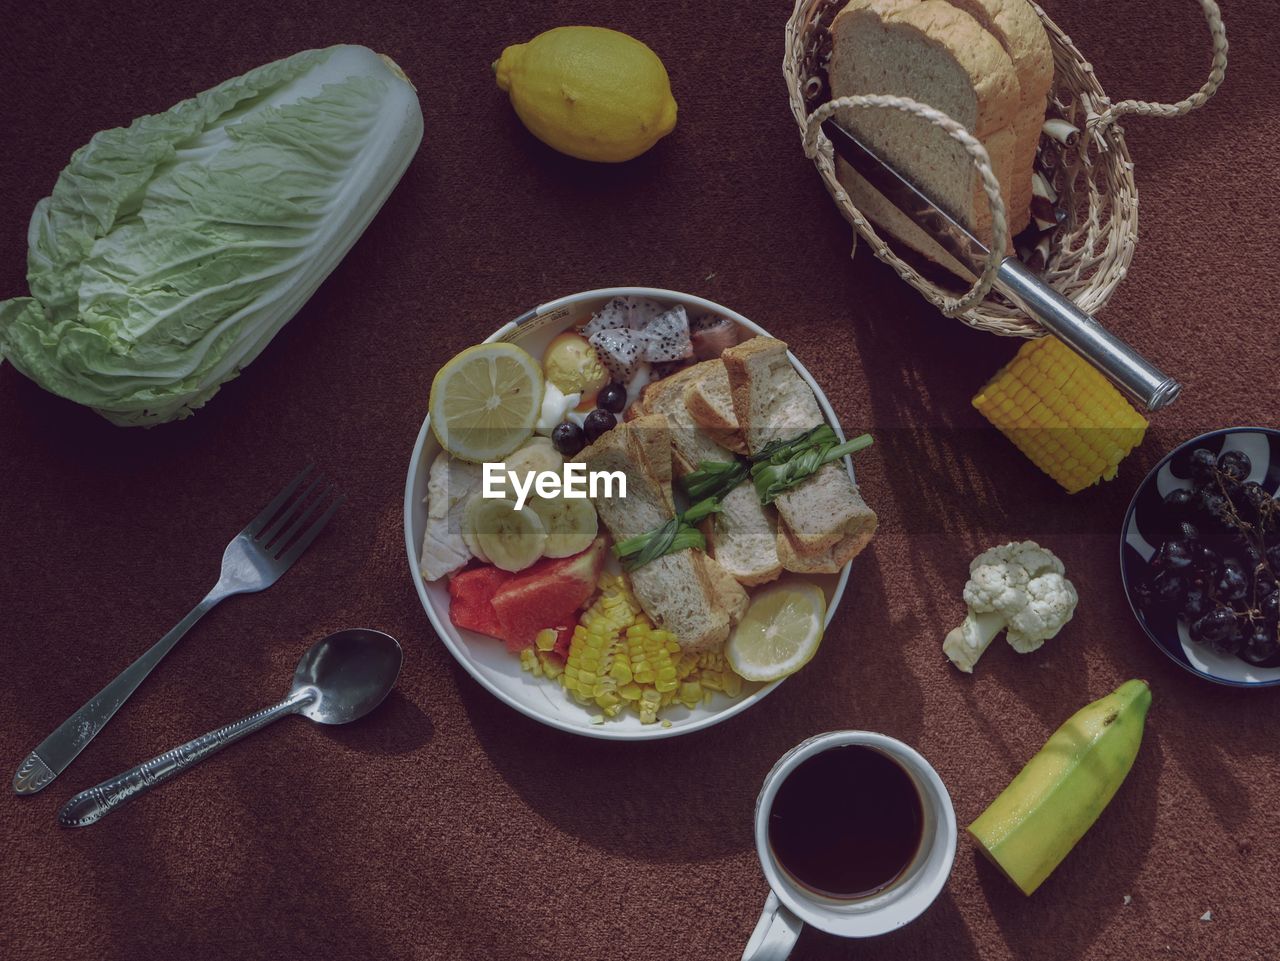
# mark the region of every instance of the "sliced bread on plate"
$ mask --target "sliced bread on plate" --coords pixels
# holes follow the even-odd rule
[[[771,511],[762,507],[751,483],[742,483],[723,498],[720,511],[710,516],[702,526],[711,557],[740,583],[751,586],[775,579],[782,571],[776,548],[776,524]],[[668,420],[678,473],[682,476],[695,470],[704,462],[729,462],[736,459],[696,424],[685,403],[686,390],[717,370],[723,376],[723,362],[710,360],[692,366],[647,386],[639,401],[646,413],[663,415]]]
[[[585,464],[589,471],[621,471],[626,478],[626,497],[597,497],[592,500],[599,516],[616,543],[660,527],[674,516],[669,489],[671,448],[670,434],[665,416],[643,416],[614,427],[572,459]],[[673,632],[684,651],[716,650],[727,638],[730,627],[729,616],[704,564],[707,555],[700,551],[688,549],[657,558],[627,575],[631,588],[642,608],[657,626]],[[666,466],[662,464],[664,450]]]
[[[776,441],[787,441],[825,422],[812,389],[799,377],[787,353],[787,344],[777,339],[759,336],[726,350],[722,357],[727,372],[736,416],[749,449],[754,455]],[[842,461],[828,463],[792,488],[779,494],[773,501],[796,554],[813,555],[830,551],[849,535],[866,530],[869,512]]]

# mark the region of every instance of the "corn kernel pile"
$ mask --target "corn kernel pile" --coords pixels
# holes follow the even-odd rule
[[[657,722],[660,709],[676,702],[690,708],[710,701],[717,690],[733,698],[741,695],[743,680],[728,667],[721,653],[683,654],[672,633],[654,628],[620,575],[603,574],[599,581],[600,594],[583,613],[572,635],[566,662],[553,652],[557,633],[551,629],[540,632],[533,647],[520,652],[521,665],[527,672],[557,680],[580,704],[598,707],[602,713],[592,718],[600,723],[631,708],[645,724]]]

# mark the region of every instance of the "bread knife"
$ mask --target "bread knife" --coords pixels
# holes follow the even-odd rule
[[[1181,386],[1037,276],[1014,256],[1006,256],[999,266],[993,286],[1048,331],[1059,338],[1151,412],[1167,406],[1178,397]],[[974,234],[832,118],[821,124],[837,153],[871,185],[977,277],[982,274],[990,250]]]

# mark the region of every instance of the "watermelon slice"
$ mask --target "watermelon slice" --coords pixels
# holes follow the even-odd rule
[[[490,565],[483,565],[465,570],[455,575],[449,582],[450,603],[449,616],[455,626],[504,640],[505,635],[493,606],[492,601],[498,589],[514,578],[512,574]]]
[[[492,597],[491,606],[508,648],[518,651],[532,644],[538,631],[547,628],[560,629],[575,623],[577,612],[593,594],[605,559],[604,538],[597,538],[585,551],[571,557],[559,559],[545,558],[500,585]]]

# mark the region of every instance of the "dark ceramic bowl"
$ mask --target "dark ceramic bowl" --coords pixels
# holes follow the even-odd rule
[[[1150,574],[1150,562],[1161,542],[1162,501],[1175,488],[1191,488],[1188,465],[1192,450],[1203,446],[1217,453],[1234,449],[1246,452],[1252,464],[1248,480],[1256,480],[1272,494],[1280,490],[1280,431],[1256,426],[1216,430],[1186,441],[1163,458],[1138,487],[1125,516],[1120,539],[1120,565],[1123,584],[1131,609],[1149,637],[1165,654],[1187,670],[1216,683],[1244,687],[1280,686],[1280,666],[1255,666],[1234,656],[1222,654],[1189,639],[1187,624],[1172,614],[1160,611],[1144,612],[1137,603],[1132,588]]]

